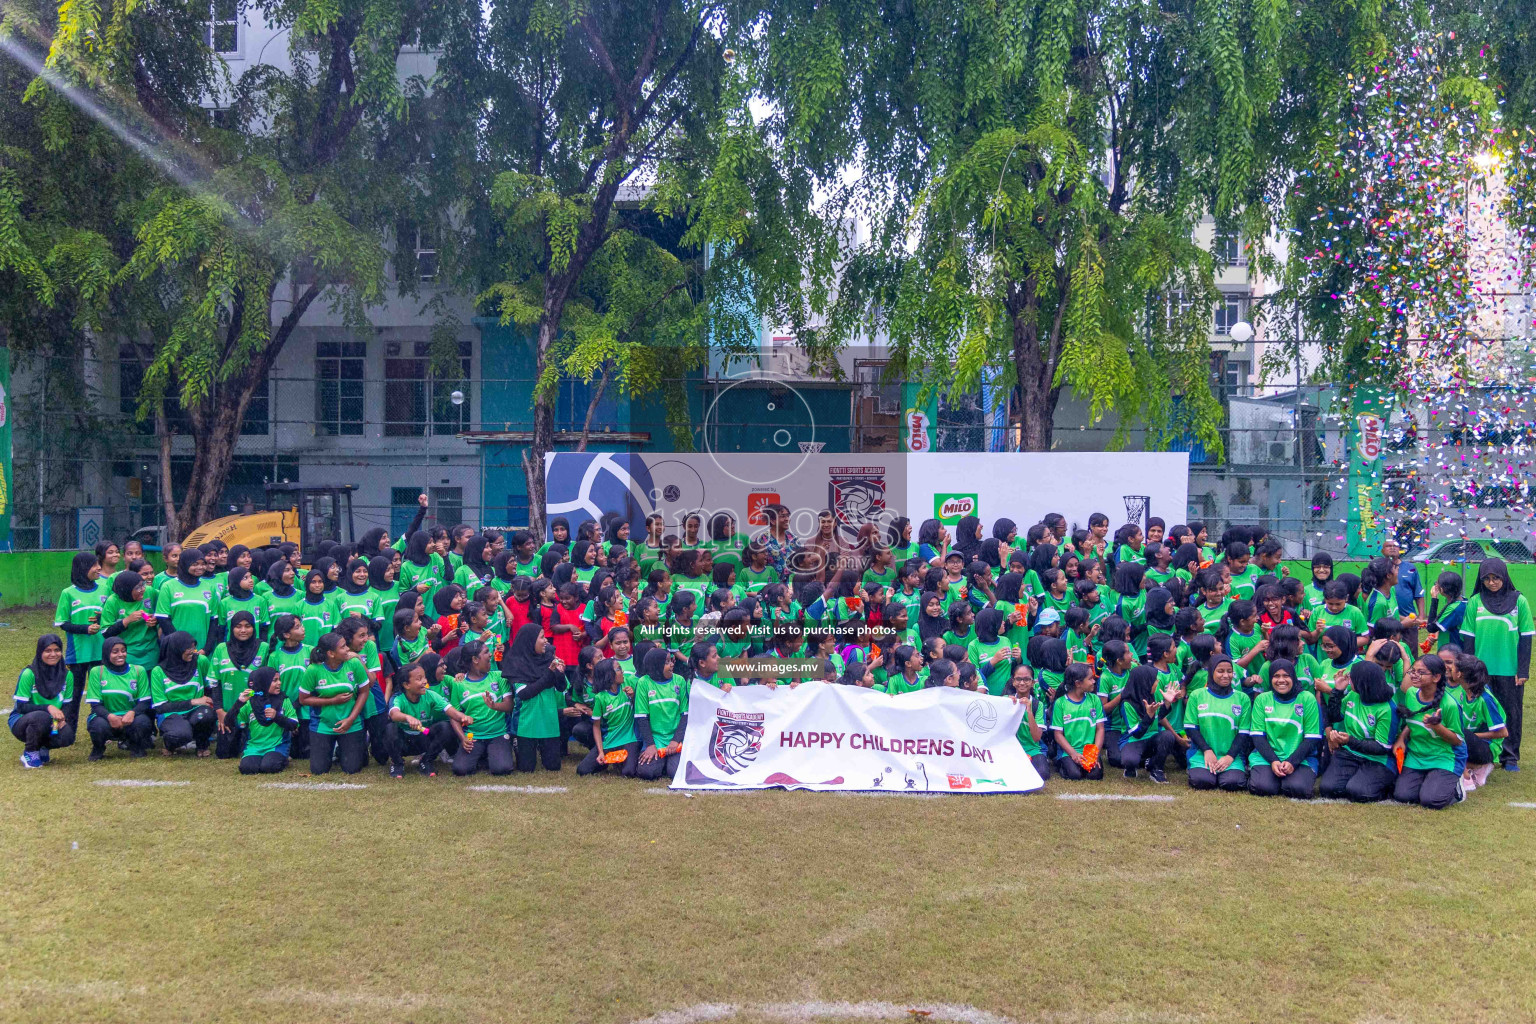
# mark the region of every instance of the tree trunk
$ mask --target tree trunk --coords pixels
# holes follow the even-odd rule
[[[553,450],[554,410],[550,396],[540,392],[537,382],[543,378],[549,356],[557,336],[559,323],[562,316],[566,289],[562,287],[551,288],[547,285],[544,315],[540,324],[537,342],[533,408],[533,437],[522,457],[528,495],[528,523],[530,531],[542,541],[545,535],[545,508],[547,497],[545,470],[545,456]]]
[[[159,456],[159,468],[161,480],[160,493],[164,521],[167,529],[166,543],[179,542],[183,534],[179,529],[178,517],[172,487],[171,464],[172,438],[164,411],[164,404],[163,400],[157,404],[155,414],[155,427]]]
[[[600,402],[610,381],[611,371],[611,364],[605,362],[599,385],[589,402],[584,421],[580,441],[576,450],[580,452],[585,452],[588,446],[591,429],[596,409]]]
[[[1019,418],[1021,451],[1050,451],[1053,436],[1054,416],[1061,389],[1054,386],[1055,362],[1042,349],[1039,326],[1038,288],[1036,280],[1031,277],[1010,288],[1009,294],[1018,298],[1011,306],[1013,329],[1013,357],[1020,398]]]

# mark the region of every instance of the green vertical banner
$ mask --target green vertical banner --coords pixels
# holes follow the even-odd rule
[[[1391,395],[1382,389],[1361,387],[1354,391],[1350,408],[1349,437],[1349,506],[1346,541],[1348,555],[1353,558],[1368,558],[1378,554],[1384,538],[1382,496],[1384,438],[1390,414]]]
[[[911,454],[935,451],[936,437],[937,401],[936,394],[930,394],[926,402],[919,402],[920,384],[905,381],[902,386],[902,397],[903,411],[901,430],[901,451]]]

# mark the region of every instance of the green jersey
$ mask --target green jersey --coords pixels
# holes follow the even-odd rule
[[[322,596],[318,601],[307,595],[300,605],[297,613],[305,629],[305,645],[314,646],[322,636],[331,631],[339,621],[336,615],[337,606],[333,596]]]
[[[593,721],[601,726],[602,746],[606,752],[638,741],[634,727],[634,707],[629,697],[623,693],[622,687],[617,693],[603,691],[596,695],[592,708]]]
[[[242,756],[261,756],[282,749],[285,754],[287,738],[283,727],[276,719],[268,721],[265,715],[257,716],[248,703],[241,706],[237,718],[238,726],[246,731],[247,737]],[[297,721],[299,717],[293,702],[285,697],[277,717]]]
[[[429,649],[429,638],[426,629],[418,629],[417,637],[413,639],[400,635],[395,638],[395,656],[401,665],[416,661]]]
[[[448,720],[447,710],[451,705],[447,697],[438,691],[428,687],[415,702],[404,691],[394,694],[391,701],[391,707],[419,720],[423,726],[429,728],[436,723]],[[476,730],[476,736],[489,736],[489,732],[485,733]],[[395,723],[401,729],[407,728],[403,723]]]
[[[178,682],[169,678],[161,667],[157,666],[150,673],[152,705],[156,714],[163,714],[162,705],[193,700],[205,695],[213,680],[209,657],[199,655],[193,673],[185,682]]]
[[[991,696],[999,696],[1003,694],[1011,677],[1013,666],[1010,649],[1012,644],[1001,637],[996,641],[987,645],[974,636],[969,643],[967,651],[969,659],[976,668],[980,682]],[[1004,655],[996,664],[991,664],[991,658],[1000,652]]]
[[[1128,679],[1129,671],[1123,675],[1118,675],[1106,669],[1099,673],[1097,683],[1097,692],[1102,704],[1110,701],[1120,696],[1124,689]],[[1117,708],[1109,727],[1118,730],[1122,720]]]
[[[379,619],[379,610],[374,590],[368,589],[359,594],[352,594],[343,588],[339,588],[331,594],[335,599],[337,623],[349,617],[358,617],[372,624]]]
[[[29,702],[34,705],[57,707],[61,709],[74,698],[75,687],[72,673],[66,673],[65,681],[59,693],[52,698],[44,697],[36,688],[36,679],[32,669],[29,665],[20,673],[14,699],[14,703]]]
[[[282,596],[272,593],[266,594],[267,609],[269,620],[275,620],[279,614],[290,614],[302,619],[305,600],[304,592],[294,588],[288,595]]]
[[[104,627],[119,623],[128,615],[130,623],[117,634],[126,645],[129,663],[149,670],[159,663],[159,634],[153,611],[153,604],[147,596],[145,602],[125,602],[113,593],[107,599],[102,609],[102,620]]]
[[[494,673],[480,679],[459,679],[455,677],[449,681],[449,702],[470,718],[471,722],[465,730],[467,734],[472,733],[477,742],[502,738],[508,736],[508,721],[507,714],[490,706],[491,702],[501,702],[504,697],[501,687],[504,678]]]
[[[1234,627],[1229,633],[1227,639],[1227,652],[1235,663],[1256,647],[1264,638],[1262,631],[1256,627],[1250,634],[1243,634]],[[1240,679],[1253,675],[1258,675],[1265,661],[1262,653],[1254,656],[1245,667],[1234,665],[1238,670]]]
[[[1077,700],[1065,695],[1056,700],[1052,706],[1050,723],[1052,730],[1058,733],[1073,747],[1080,752],[1085,745],[1096,742],[1097,728],[1107,721],[1097,694],[1090,692]],[[1057,746],[1056,756],[1063,757],[1069,756]]]
[[[643,676],[636,684],[635,705],[635,719],[643,717],[648,721],[655,745],[659,748],[671,743],[687,708],[683,706],[676,679],[657,681]]]
[[[1231,591],[1238,599],[1253,600],[1256,581],[1261,574],[1260,569],[1251,561],[1241,572],[1232,572],[1231,577]]]
[[[88,676],[85,695],[86,704],[98,704],[109,714],[121,715],[130,710],[136,710],[140,702],[150,700],[150,683],[145,668],[130,663],[120,672],[107,665],[103,664],[92,668]]]
[[[1470,698],[1462,687],[1455,687],[1449,691],[1461,709],[1462,725],[1465,732],[1478,733],[1495,731],[1507,725],[1504,709],[1491,690],[1485,688],[1478,697]],[[1489,743],[1494,763],[1499,763],[1504,743],[1504,738],[1491,738]]]
[[[221,643],[215,649],[210,659],[213,675],[218,682],[221,691],[223,711],[229,712],[233,710],[240,694],[247,688],[247,682],[252,671],[264,664],[267,653],[267,644],[263,642],[258,645],[254,660],[243,666],[236,665],[229,652],[227,643]]]
[[[542,739],[554,738],[560,735],[560,713],[566,706],[566,693],[562,682],[541,691],[530,700],[519,700],[515,734],[519,737]]]
[[[402,562],[399,577],[399,584],[402,591],[415,588],[419,583],[427,583],[427,589],[420,595],[425,608],[432,608],[432,595],[447,581],[446,568],[441,557],[434,552],[426,565],[418,565],[408,559]]]
[[[361,690],[369,686],[367,675],[361,662],[354,658],[349,658],[336,669],[331,669],[323,661],[309,664],[300,686],[300,696],[310,696],[322,698],[353,697]],[[351,715],[355,702],[351,699],[313,709],[317,712],[315,719],[318,733],[325,735],[335,735],[340,724]],[[346,733],[357,732],[363,728],[361,711],[346,729]]]
[[[1369,628],[1363,613],[1356,605],[1347,603],[1340,612],[1331,612],[1325,606],[1316,612],[1314,618],[1314,630],[1320,631],[1335,626],[1347,626],[1358,636],[1367,633]]]
[[[1393,704],[1389,701],[1376,704],[1367,703],[1357,692],[1352,689],[1346,692],[1342,704],[1340,730],[1353,738],[1371,740],[1389,749],[1395,741]],[[1350,747],[1350,751],[1354,756],[1386,765],[1391,761],[1391,755],[1367,753]]]
[[[1315,694],[1309,690],[1301,690],[1288,702],[1280,700],[1272,690],[1259,693],[1253,701],[1249,718],[1247,732],[1251,737],[1263,737],[1267,740],[1277,760],[1287,760],[1307,738],[1321,739],[1320,713]],[[1249,767],[1268,766],[1269,761],[1256,749],[1249,754]]]
[[[1218,605],[1213,607],[1202,601],[1196,608],[1204,624],[1205,631],[1213,635],[1217,634],[1231,604],[1231,598],[1223,598]]]
[[[1133,549],[1129,544],[1121,544],[1116,554],[1116,563],[1128,563],[1145,564],[1145,557],[1144,550]]]
[[[1536,633],[1529,604],[1523,594],[1516,597],[1514,608],[1502,615],[1496,615],[1484,607],[1482,595],[1475,595],[1469,600],[1461,627],[1461,634],[1472,639],[1474,643],[1473,654],[1484,662],[1491,676],[1511,676],[1526,679],[1530,666],[1517,664],[1519,643],[1522,636],[1530,636]]]
[[[267,599],[254,594],[243,599],[227,594],[220,599],[220,618],[224,625],[227,635],[230,629],[233,616],[240,611],[246,611],[252,615],[258,636],[263,634],[270,622],[270,614]]]
[[[378,640],[381,649],[388,650],[394,645],[394,631],[393,618],[401,591],[400,585],[396,582],[386,589],[370,588],[376,619],[379,623]]]
[[[220,606],[212,581],[200,577],[194,586],[185,585],[177,578],[173,578],[159,588],[155,612],[158,618],[168,619],[174,630],[186,632],[193,636],[199,649],[206,643],[210,625],[219,615]]]
[[[779,582],[779,573],[773,566],[769,565],[760,570],[745,567],[738,571],[738,583],[742,584],[748,591],[754,593],[773,583]]]
[[[108,585],[98,581],[86,590],[72,585],[63,589],[58,599],[54,626],[72,625],[79,626],[99,625],[95,634],[65,632],[65,664],[100,662],[102,657],[103,632],[108,624],[103,607],[112,593]]]
[[[910,681],[906,679],[905,673],[888,676],[886,682],[886,693],[893,695],[919,691],[925,687],[921,675],[916,679]]]
[[[278,672],[283,694],[297,705],[297,698],[310,662],[311,647],[302,644],[297,648],[292,650],[279,643],[268,650],[264,664]]]
[[[1206,688],[1193,690],[1185,701],[1184,723],[1186,732],[1195,729],[1218,758],[1230,754],[1238,738],[1246,730],[1251,706],[1248,696],[1235,686],[1224,696],[1218,696]],[[1204,753],[1192,744],[1186,751],[1188,768],[1205,768]],[[1233,766],[1241,769],[1241,763]]]
[[[1029,727],[1029,714],[1027,710],[1021,717],[1016,737],[1027,756],[1032,758],[1039,755],[1043,752],[1040,741],[1034,738]],[[1036,715],[1040,713],[1042,706],[1038,700],[1032,697],[1031,702]],[[1037,718],[1036,725],[1041,724]]]
[[[1458,771],[1458,749],[1464,742],[1461,738],[1463,731],[1461,706],[1451,695],[1448,688],[1443,687],[1438,701],[1433,703],[1421,702],[1417,688],[1400,693],[1398,697],[1398,710],[1407,729],[1406,750],[1404,765],[1406,769],[1420,770],[1441,769],[1448,771]],[[1458,737],[1456,745],[1445,742],[1424,720],[1438,709],[1440,715],[1440,723]]]

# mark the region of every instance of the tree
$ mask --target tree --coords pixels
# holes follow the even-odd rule
[[[523,453],[531,526],[544,530],[544,456],[555,448],[555,397],[561,379],[599,377],[628,394],[664,391],[680,443],[687,443],[685,398],[675,379],[703,363],[711,346],[740,347],[756,337],[762,310],[803,323],[808,301],[801,286],[803,261],[827,251],[829,235],[810,209],[822,168],[784,150],[782,125],[754,120],[749,107],[755,77],[770,48],[761,33],[765,12],[756,6],[698,0],[538,0],[529,4],[489,6],[471,29],[451,35],[441,68],[451,108],[465,112],[458,143],[484,177],[461,221],[466,246],[476,250],[482,301],[506,324],[517,324],[532,335],[535,370],[532,442]],[[740,301],[713,301],[724,292]]]
[[[1024,449],[1047,450],[1058,400],[1067,387],[1087,401],[1094,419],[1117,413],[1121,432],[1141,422],[1154,446],[1188,433],[1219,452],[1221,408],[1210,392],[1207,326],[1213,291],[1213,260],[1191,243],[1192,229],[1206,212],[1250,238],[1262,238],[1264,174],[1276,157],[1259,125],[1279,95],[1287,9],[1269,0],[1234,8],[1224,4],[1176,4],[1146,0],[991,2],[984,0],[919,0],[888,5],[885,34],[862,47],[841,39],[844,49],[869,52],[858,70],[865,168],[885,215],[875,243],[851,262],[833,325],[836,338],[864,329],[888,328],[898,362],[936,387],[967,391],[987,375],[1020,397],[1017,424]]]
[[[48,43],[47,70],[27,91],[50,142],[32,177],[33,234],[60,224],[79,225],[62,254],[55,243],[53,288],[81,297],[105,336],[130,340],[149,357],[140,396],[141,416],[159,416],[167,398],[178,400],[195,443],[191,478],[175,520],[179,535],[214,516],[250,400],[313,302],[328,300],[359,327],[382,294],[388,234],[412,189],[411,111],[429,104],[424,81],[401,81],[396,59],[404,41],[435,42],[437,30],[424,5],[405,0],[265,0],[258,8],[271,24],[289,28],[289,69],[260,64],[234,82],[205,42],[206,2],[154,7],[109,2],[67,3],[18,22]],[[133,201],[77,220],[69,209],[43,210],[42,182],[70,182],[70,164],[104,146],[103,126],[125,144],[97,159],[123,161],[112,193]],[[290,303],[280,284],[296,278]],[[48,298],[35,279],[31,290],[40,302]],[[85,116],[91,109],[102,114],[95,126]]]

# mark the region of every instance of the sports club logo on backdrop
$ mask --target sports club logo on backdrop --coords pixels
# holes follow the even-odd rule
[[[841,532],[851,540],[864,524],[879,521],[886,508],[886,491],[885,470],[883,466],[867,467],[829,467],[829,491],[828,506],[833,512]]]
[[[767,519],[763,509],[767,506],[781,503],[781,498],[778,492],[758,491],[750,492],[747,498],[747,520],[749,525],[758,526],[767,525]]]
[[[741,771],[752,763],[760,752],[765,728],[765,714],[753,712],[737,712],[717,708],[709,746],[710,759],[714,765],[729,774]]]
[[[957,493],[943,493],[934,495],[934,517],[943,524],[952,526],[957,524],[961,518],[978,514],[979,502],[979,495],[974,493],[965,494]]]

